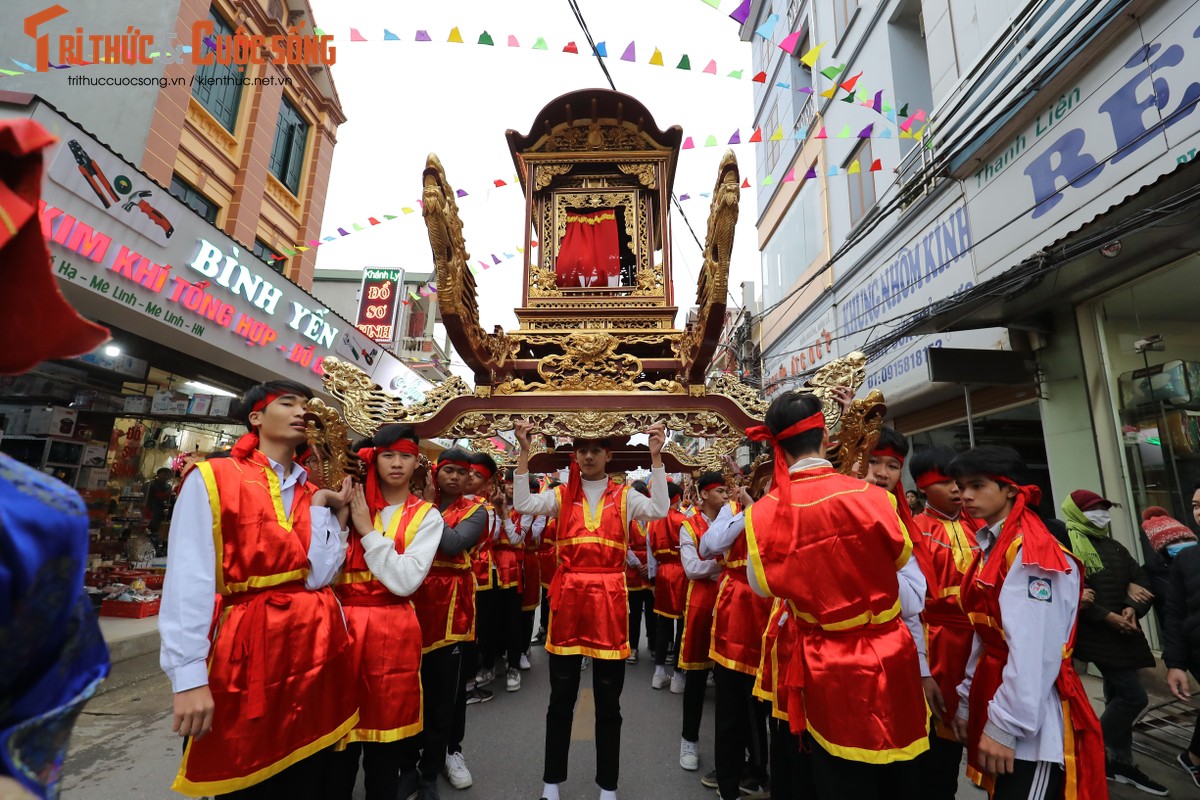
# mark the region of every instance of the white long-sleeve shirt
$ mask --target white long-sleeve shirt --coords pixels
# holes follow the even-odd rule
[[[924,609],[927,582],[915,558],[910,557],[897,572],[899,597],[902,620],[912,637],[917,650],[921,677],[931,677],[927,659],[926,639],[920,616]],[[728,513],[726,507],[701,540],[701,554],[707,545],[711,552],[726,551],[744,530],[744,511],[735,515]],[[793,473],[809,469],[832,466],[828,460],[813,457],[799,460],[791,466],[789,472]],[[755,593],[765,597],[771,596],[757,582],[755,570],[747,570],[748,582]],[[716,537],[709,541],[715,532]]]
[[[365,561],[372,574],[391,592],[399,596],[409,596],[417,590],[429,571],[441,540],[443,522],[439,511],[432,507],[423,518],[412,540],[405,548],[403,553],[397,552],[394,541],[376,530],[362,537]],[[380,513],[380,522],[385,531],[394,515],[403,509],[403,504],[387,505]]]
[[[1062,650],[1076,621],[1080,588],[1079,571],[1053,572],[1023,564],[1023,549],[1019,549],[1000,589],[999,604],[1008,652],[999,687],[989,703],[984,733],[1003,745],[1014,748],[1016,759],[1063,764],[1064,722],[1060,699],[1055,684],[1062,663]],[[967,702],[976,666],[982,651],[982,644],[976,634],[964,681],[957,687],[961,701],[957,715],[966,720],[969,713]],[[1002,522],[980,529],[976,534],[983,562],[989,557],[1003,526]]]
[[[696,540],[686,525],[680,528],[679,535],[681,560],[686,577],[690,580],[710,580],[715,581],[719,579],[723,570],[721,564],[714,560],[701,558],[698,552]],[[706,532],[700,541],[707,538],[710,532]],[[704,518],[708,520],[706,514]]]
[[[512,520],[511,515],[506,516],[503,521],[503,530],[509,544],[515,546],[520,546],[525,542],[526,538],[531,532],[535,518],[527,514],[519,514],[519,525]]]
[[[207,659],[210,647],[209,634],[215,605],[216,585],[216,555],[213,534],[213,518],[207,486],[196,469],[184,482],[172,516],[166,573],[158,623],[160,635],[160,666],[168,676],[176,693],[208,684]],[[311,535],[308,552],[309,574],[305,581],[306,589],[317,589],[332,583],[340,568],[346,552],[348,529],[341,529],[334,514],[327,507],[312,507],[311,512]],[[285,477],[281,464],[268,459],[279,480],[283,508],[291,510],[296,485],[306,480],[307,472],[296,464]]]
[[[669,506],[665,467],[651,469],[650,486],[651,496],[647,497],[636,491],[629,490],[626,503],[626,527],[634,520],[650,521],[666,517]],[[557,496],[553,491],[530,493],[528,485],[528,473],[515,473],[514,478],[514,507],[520,514],[541,515],[546,517],[557,516],[559,510]],[[608,485],[608,478],[598,480],[582,480],[582,487],[585,499],[592,511],[595,512]],[[629,548],[626,549],[626,563],[634,568],[641,563]]]

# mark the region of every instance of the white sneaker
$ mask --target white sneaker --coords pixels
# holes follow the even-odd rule
[[[714,672],[710,670],[707,677],[706,682],[706,686],[709,688],[715,688],[716,685],[715,681],[715,677]]]
[[[697,743],[689,741],[685,739],[681,739],[680,752],[680,766],[687,771],[694,771],[698,770],[699,764],[697,749]]]
[[[682,671],[675,671],[671,677],[670,686],[670,692],[673,694],[683,694],[685,690],[685,673]]]
[[[476,679],[476,686],[477,688],[486,686],[494,680],[495,674],[493,670],[487,669],[481,669],[477,672]]]
[[[665,672],[661,673],[655,672],[652,678],[652,689],[659,690],[668,684],[669,679]]]
[[[590,667],[591,661],[590,657],[583,656],[581,662],[581,671],[587,670]]]
[[[521,686],[521,677],[517,669],[508,669],[506,675],[506,692],[515,692],[520,690]]]
[[[473,786],[473,779],[465,763],[464,755],[460,752],[447,754],[445,762],[444,773],[453,788],[461,790]]]
[[[528,654],[522,653],[519,660],[519,670],[531,670],[531,663]]]

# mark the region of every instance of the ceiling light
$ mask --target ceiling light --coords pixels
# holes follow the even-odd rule
[[[226,397],[237,397],[236,394],[214,386],[197,381],[187,381],[184,385],[192,388],[201,393],[209,394]]]
[[[111,358],[115,358],[121,355],[121,348],[118,346],[109,344],[105,346],[103,351],[105,356]]]

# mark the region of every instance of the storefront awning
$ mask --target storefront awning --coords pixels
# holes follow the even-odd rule
[[[997,327],[1044,330],[1049,313],[1065,304],[1075,305],[1200,250],[1200,166],[1194,161],[1184,164],[1149,187],[1111,207],[1056,242],[1035,253],[998,276],[926,307],[903,321],[891,332],[865,347],[868,357],[885,351],[902,339],[915,335]],[[1102,247],[1118,241],[1117,253]]]

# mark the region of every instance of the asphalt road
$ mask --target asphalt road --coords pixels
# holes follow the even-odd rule
[[[168,789],[179,764],[180,742],[170,731],[171,692],[165,676],[158,675],[100,696],[89,704],[76,729],[65,770],[63,798],[67,800],[157,800],[182,797]],[[441,796],[447,800],[537,800],[540,794],[545,709],[549,691],[544,650],[533,648],[533,670],[524,673],[522,690],[506,694],[501,677],[492,685],[494,700],[468,708],[468,729],[463,751],[476,782],[472,788],[458,792],[441,778]],[[651,689],[652,663],[644,649],[641,664],[628,666],[621,707],[624,716],[620,794],[622,800],[711,800],[716,792],[701,786],[698,777],[712,768],[713,691],[707,696],[700,745],[701,771],[685,773],[678,764],[682,696]],[[589,671],[584,676],[573,729],[569,781],[562,788],[562,800],[594,800],[599,794],[594,782],[593,705]],[[1159,781],[1169,782],[1175,797],[1200,795],[1182,772],[1143,758],[1143,768]],[[1131,787],[1111,787],[1114,799],[1146,797]],[[963,779],[958,797],[976,800],[985,796]],[[365,798],[360,785],[355,800]]]

